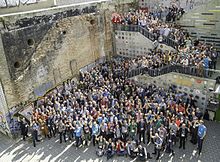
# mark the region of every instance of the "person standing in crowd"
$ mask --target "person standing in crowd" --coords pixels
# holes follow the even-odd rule
[[[103,120],[101,124],[100,125],[100,135],[104,137],[106,140],[107,138],[107,133],[108,127],[105,121]]]
[[[132,120],[129,125],[129,136],[131,140],[134,140],[137,133],[137,125],[134,120]]]
[[[115,141],[117,141],[121,139],[122,139],[121,131],[121,127],[120,129],[119,124],[116,124],[116,126],[114,130],[114,135]]]
[[[91,134],[90,133],[90,129],[88,124],[87,121],[85,121],[83,127],[84,141],[86,146],[88,146],[89,142],[90,142],[90,138]]]
[[[50,138],[49,134],[48,133],[48,128],[45,121],[40,119],[39,122],[40,129],[41,131],[41,135],[44,135],[45,139],[46,137]]]
[[[32,126],[32,136],[33,146],[36,147],[36,141],[39,142],[41,141],[38,139],[38,133],[39,127],[35,121],[33,121]]]
[[[207,109],[206,110],[204,114],[203,119],[209,121],[210,120],[209,115],[209,113]]]
[[[151,137],[154,139],[154,144],[155,144],[154,148],[154,152],[151,154],[155,154],[157,156],[156,159],[157,160],[159,160],[160,156],[160,154],[162,147],[163,143],[163,139],[160,137],[158,133],[156,133],[155,136]]]
[[[198,120],[201,120],[203,116],[203,112],[200,110],[201,109],[197,107],[195,112],[195,116],[196,116]]]
[[[69,141],[71,141],[74,131],[73,133],[73,127],[70,121],[68,121],[68,123],[67,121],[65,125],[66,127],[66,133]]]
[[[198,151],[199,155],[201,155],[202,148],[204,139],[206,135],[207,129],[203,122],[203,120],[200,120],[199,123],[200,123],[198,129],[198,149],[199,153]]]
[[[104,139],[102,135],[100,135],[97,139],[98,147],[96,151],[96,155],[99,157],[103,156],[105,152],[106,141],[105,137]]]
[[[218,54],[216,50],[217,49],[213,49],[211,53],[211,60],[212,68],[215,69],[216,69],[217,60],[218,58]]]
[[[144,119],[142,118],[138,124],[138,130],[139,138],[139,142],[142,142],[142,138],[143,140],[144,145],[145,143],[145,135],[146,125]]]
[[[107,143],[107,151],[106,149],[107,160],[108,160],[114,156],[114,153],[115,145],[111,138],[110,138],[108,142]]]
[[[122,141],[125,142],[127,141],[128,133],[128,125],[126,120],[124,120],[121,128],[122,136]]]
[[[152,126],[152,121],[148,120],[147,119],[146,128],[146,133],[147,139],[147,143],[148,145],[151,141],[151,134],[150,136],[151,132],[150,134]]]
[[[159,129],[158,127],[158,133],[160,137],[161,137],[163,141],[166,141],[167,135],[167,131],[163,124],[162,123]]]
[[[168,153],[172,153],[172,155],[173,157],[175,153],[174,152],[173,147],[175,142],[173,137],[173,133],[171,131],[170,133],[169,131],[167,140],[166,145],[166,150],[164,150]]]
[[[66,141],[66,127],[62,120],[60,120],[58,126],[58,130],[60,138],[60,143],[62,143],[62,138],[64,138],[65,143]]]
[[[176,124],[174,119],[172,119],[172,121],[169,125],[169,130],[170,138],[173,144],[173,145],[176,144],[176,141],[178,128],[177,124]]]
[[[54,120],[52,115],[49,115],[49,116],[46,121],[46,125],[48,128],[49,134],[50,139],[52,136],[55,137],[55,131],[54,124]]]
[[[198,128],[199,124],[198,121],[194,120],[192,123],[191,128],[191,138],[190,142],[195,145],[196,143],[197,145],[198,132]]]
[[[20,124],[21,134],[23,138],[24,142],[26,139],[27,136],[28,138],[28,128],[29,126],[25,118],[21,118],[23,119],[20,121],[20,117],[18,117],[18,120]]]
[[[180,142],[179,150],[180,148],[181,150],[182,146],[185,151],[185,144],[187,137],[188,132],[188,128],[187,128],[185,123],[182,123],[182,125],[179,130]]]
[[[203,59],[204,75],[204,77],[208,77],[208,71],[210,59],[206,54]]]
[[[76,147],[80,147],[78,146],[82,144],[82,127],[78,124],[77,123],[75,130],[76,146]]]
[[[92,125],[92,136],[93,146],[95,146],[96,142],[96,138],[98,137],[100,130],[99,131],[99,126],[95,120]]]
[[[141,145],[139,145],[138,148],[138,160],[141,161],[146,161],[148,159],[152,159],[152,156],[151,158],[149,151],[148,153],[146,147],[144,147]]]

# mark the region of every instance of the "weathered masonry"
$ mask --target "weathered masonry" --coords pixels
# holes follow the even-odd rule
[[[0,16],[0,28],[1,32],[0,41],[0,123],[0,131],[10,135],[10,130],[7,123],[10,119],[10,115],[9,111],[17,111],[14,107],[22,102],[35,100],[38,97],[44,95],[47,90],[68,79],[73,77],[78,71],[82,67],[93,62],[100,57],[112,55],[112,38],[111,15],[117,7],[114,2],[106,1],[67,5],[64,8],[59,6],[46,9],[42,9],[38,11],[29,11],[21,13],[12,13]]]

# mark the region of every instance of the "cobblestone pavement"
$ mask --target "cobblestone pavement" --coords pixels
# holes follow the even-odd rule
[[[88,162],[102,162],[106,161],[106,157],[98,158],[95,154],[95,148],[92,146],[88,147],[83,147],[76,149],[73,143],[68,142],[60,144],[58,137],[50,139],[37,143],[37,147],[33,147],[32,143],[27,141],[21,141],[16,143],[13,141],[2,135],[0,135],[0,162],[9,162],[13,161],[24,162],[50,161],[55,162]],[[163,153],[163,155],[159,161],[164,162],[220,162],[220,123],[214,122],[206,122],[207,128],[208,130],[203,149],[202,154],[199,158],[197,155],[196,147],[189,142],[186,143],[186,150],[180,149],[178,147],[179,144],[176,145],[174,149],[175,151],[175,155],[172,159],[167,153]],[[108,161],[119,162],[136,161],[129,158],[123,157],[118,157],[116,156]],[[153,151],[153,144],[151,144],[146,148],[151,154]],[[152,155],[153,159],[150,161],[156,161],[154,156]]]

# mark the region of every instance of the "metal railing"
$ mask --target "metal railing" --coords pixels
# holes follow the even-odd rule
[[[161,43],[163,43],[174,48],[174,49],[178,49],[179,44],[177,44],[179,43],[174,40],[168,37],[163,37],[163,42]]]
[[[78,71],[83,72],[90,71],[90,70],[98,65],[107,61],[107,57],[105,56],[102,57],[96,60],[92,63],[85,66]]]
[[[138,26],[139,30],[140,33],[152,41],[154,41],[156,39],[156,35],[155,34],[150,32],[145,28],[144,27]]]
[[[154,77],[172,72],[175,72],[190,75],[197,77],[201,77],[209,79],[216,80],[218,84],[219,82],[220,84],[220,70],[208,69],[200,68],[193,66],[185,66],[177,64],[178,65],[169,65],[163,66],[159,68],[153,68],[141,67],[134,69],[129,70],[127,73],[127,77],[129,78],[142,74],[147,74],[152,77]]]
[[[151,40],[151,41],[155,41],[157,39],[157,35],[149,31],[145,28],[141,26],[137,25],[127,25],[117,24],[113,24],[113,28],[115,32],[117,30],[121,31],[125,31],[138,32],[145,36],[147,38]],[[168,37],[164,37],[163,35],[163,39],[162,42],[159,43],[163,43],[169,46],[175,48],[173,49],[177,49],[179,44],[174,40]]]

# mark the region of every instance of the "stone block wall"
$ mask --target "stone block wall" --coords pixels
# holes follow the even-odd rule
[[[142,56],[146,55],[149,51],[151,48],[151,50],[155,48],[155,47],[152,41],[140,33],[139,32],[135,32],[123,31],[116,30],[115,33],[114,40],[115,38],[115,46],[116,54],[121,56],[128,57],[133,57]],[[158,48],[159,49],[163,50],[161,51],[165,51],[167,50],[175,52],[175,51],[176,50],[171,47],[164,44],[159,43]]]
[[[21,102],[33,100],[42,95],[49,89],[65,80],[74,76],[78,71],[82,67],[93,62],[102,56],[108,55],[112,54],[111,15],[111,11],[105,8],[99,9],[99,12],[91,12],[90,14],[88,7],[79,14],[75,14],[75,10],[68,16],[68,11],[58,12],[60,16],[54,20],[53,18],[54,12],[51,16],[47,17],[48,13],[36,16],[34,21],[28,21],[28,18],[35,17],[28,15],[25,19],[26,26],[20,22],[18,24],[18,17],[14,17],[14,23],[11,23],[9,27],[5,24],[2,25],[1,41],[0,46],[3,49],[0,53],[3,59],[1,59],[0,74],[7,102],[9,108],[13,107]],[[7,20],[11,20],[13,18],[4,18]],[[29,24],[34,22],[34,24]]]

